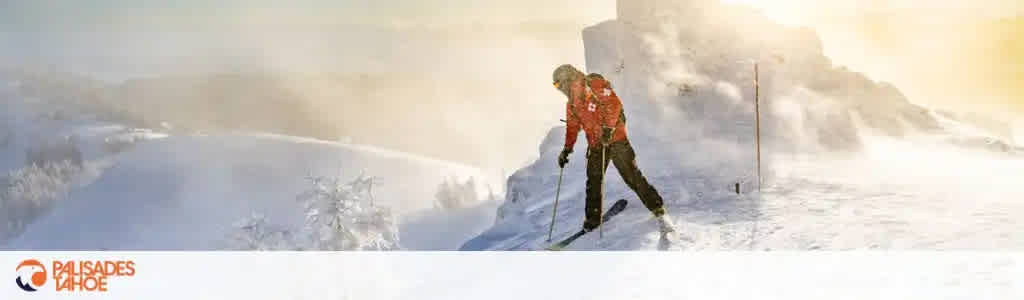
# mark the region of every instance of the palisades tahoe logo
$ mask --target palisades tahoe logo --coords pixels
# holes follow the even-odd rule
[[[21,261],[21,263],[16,267],[17,276],[15,281],[19,288],[28,292],[36,292],[41,286],[45,284],[47,278],[45,267],[38,260],[32,259]]]
[[[58,292],[106,292],[110,287],[110,279],[116,277],[132,277],[136,274],[135,263],[130,260],[68,260],[64,261],[53,260],[50,268],[52,275],[54,289]],[[16,269],[17,274],[16,283],[18,287],[27,292],[35,292],[48,282],[46,267],[38,260],[32,258],[21,262]]]

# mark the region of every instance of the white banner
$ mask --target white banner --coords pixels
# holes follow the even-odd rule
[[[1024,252],[851,252],[501,252],[0,252],[0,265],[10,273],[0,284],[0,299],[411,299],[782,299],[786,300],[803,299],[1024,299]]]

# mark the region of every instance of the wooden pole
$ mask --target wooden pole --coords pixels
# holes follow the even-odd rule
[[[755,81],[754,79],[755,91],[755,118],[756,144],[757,166],[758,185],[758,189],[760,192],[762,183],[761,170],[761,156],[760,133],[760,125],[759,102],[759,63],[755,61],[754,67]]]

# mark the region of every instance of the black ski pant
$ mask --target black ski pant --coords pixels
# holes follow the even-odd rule
[[[584,230],[593,230],[599,226],[602,212],[602,205],[603,193],[602,184],[605,172],[609,162],[613,163],[626,184],[638,195],[642,203],[656,216],[660,216],[666,212],[663,206],[663,200],[656,190],[643,175],[636,164],[636,153],[627,139],[609,144],[604,151],[604,158],[602,162],[602,146],[588,147],[587,154],[587,171],[585,217]]]

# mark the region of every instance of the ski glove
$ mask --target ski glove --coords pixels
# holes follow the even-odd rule
[[[564,167],[568,162],[569,161],[568,157],[572,150],[567,148],[563,149],[558,158],[558,163],[560,168],[564,168]]]
[[[613,136],[614,127],[602,127],[602,134],[601,141],[604,146],[605,146],[609,145]]]

